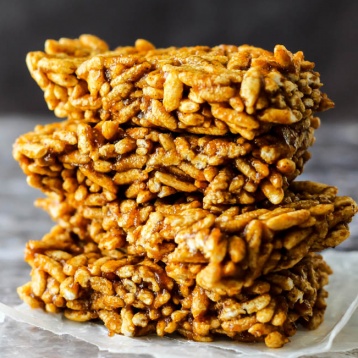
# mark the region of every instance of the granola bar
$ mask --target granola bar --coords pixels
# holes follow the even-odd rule
[[[254,206],[234,206],[218,212],[203,209],[201,200],[192,196],[182,197],[175,200],[157,200],[153,203],[138,204],[133,200],[116,200],[109,202],[96,202],[97,194],[90,200],[91,193],[84,201],[77,201],[76,194],[61,201],[57,195],[37,200],[37,205],[47,211],[61,227],[77,236],[84,244],[90,242],[98,246],[103,255],[113,254],[116,250],[124,250],[131,255],[149,258],[165,262],[170,271],[169,275],[177,280],[183,270],[176,271],[177,266],[187,265],[188,271],[184,279],[194,279],[190,270],[200,268],[201,272],[194,277],[201,287],[226,295],[234,295],[240,293],[243,287],[249,286],[260,275],[292,267],[311,251],[321,251],[327,248],[337,246],[349,236],[348,224],[358,209],[356,204],[350,197],[338,197],[336,188],[327,185],[310,182],[295,182],[287,193],[283,204],[275,206],[268,202],[260,204],[258,208]]]
[[[317,118],[310,118],[291,125],[277,125],[270,131],[252,140],[248,140],[236,135],[223,137],[188,134],[179,134],[140,127],[121,128],[118,124],[113,127],[108,127],[105,122],[94,126],[86,123],[67,121],[37,126],[34,131],[20,136],[14,146],[14,156],[27,176],[28,183],[46,193],[54,192],[66,195],[82,188],[92,191],[89,187],[95,185],[110,196],[126,197],[144,203],[156,198],[161,198],[178,193],[203,193],[204,208],[220,205],[252,204],[267,198],[274,204],[280,203],[284,196],[284,188],[302,172],[304,164],[311,156],[307,150],[314,142],[314,129],[318,126]]]
[[[56,228],[40,241],[32,241],[27,244],[26,261],[32,266],[31,281],[18,289],[19,296],[33,308],[40,307],[51,313],[63,312],[68,319],[83,322],[96,319],[102,320],[111,334],[122,334],[128,336],[137,336],[153,333],[161,336],[177,332],[185,337],[198,341],[212,341],[216,336],[225,335],[236,340],[249,342],[264,341],[268,347],[277,348],[285,344],[296,331],[297,324],[302,324],[311,329],[317,328],[322,321],[326,305],[325,300],[327,293],[323,288],[327,283],[331,270],[319,255],[309,254],[299,263],[290,269],[262,276],[256,280],[239,294],[232,297],[218,295],[214,292],[204,289],[195,283],[177,282],[167,275],[164,265],[149,259],[117,253],[115,257],[102,255],[96,247],[80,246],[69,236],[61,235]]]
[[[91,35],[83,35],[76,39],[47,40],[45,44],[45,51],[30,52],[27,57],[27,65],[32,76],[44,92],[44,96],[49,108],[60,118],[69,118],[92,122],[110,121],[110,125],[126,123],[143,127],[154,127],[172,131],[221,136],[229,133],[240,134],[243,138],[251,140],[277,124],[289,125],[308,118],[317,112],[333,107],[333,102],[320,90],[321,84],[319,74],[313,70],[315,64],[305,60],[302,51],[293,54],[280,44],[272,52],[250,46],[221,45],[212,48],[203,46],[157,49],[149,42],[141,39],[137,40],[134,47],[120,47],[111,51],[103,40]]]

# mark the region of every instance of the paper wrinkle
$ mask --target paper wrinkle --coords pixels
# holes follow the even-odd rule
[[[342,337],[337,342],[333,341],[346,325],[358,306],[358,251],[352,252],[345,252],[328,250],[323,255],[334,272],[330,277],[328,305],[323,324],[317,329],[313,331],[308,331],[300,328],[294,336],[290,338],[291,342],[279,349],[269,349],[262,343],[249,344],[231,341],[227,339],[222,339],[209,343],[196,343],[177,336],[171,337],[160,337],[152,336],[133,338],[117,335],[109,337],[106,329],[102,324],[92,323],[79,323],[67,320],[59,314],[48,314],[39,309],[35,310],[31,309],[25,304],[13,307],[0,303],[0,325],[4,320],[5,315],[17,321],[24,322],[59,335],[67,334],[97,346],[100,350],[115,353],[148,354],[156,358],[194,357],[217,358],[233,356],[242,358],[247,357],[269,358],[274,357],[296,358],[301,356],[333,351],[343,351],[358,348],[357,336],[358,320],[353,321],[354,329],[345,329]]]

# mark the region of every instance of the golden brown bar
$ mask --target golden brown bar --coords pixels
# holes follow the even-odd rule
[[[221,137],[171,133],[142,127],[121,128],[117,125],[109,129],[105,122],[95,125],[72,121],[37,126],[34,131],[23,135],[18,138],[14,146],[14,156],[27,176],[28,183],[47,193],[54,192],[65,195],[81,188],[88,191],[91,185],[99,187],[113,197],[134,199],[139,203],[144,203],[156,198],[161,198],[178,193],[203,193],[204,208],[221,205],[251,204],[268,198],[272,203],[277,204],[283,200],[284,188],[302,172],[304,164],[310,156],[307,150],[314,142],[314,130],[319,124],[317,118],[310,118],[291,125],[277,125],[268,132],[252,140],[247,140],[237,135]]]
[[[133,200],[115,200],[111,202],[95,201],[98,194],[91,194],[82,201],[76,201],[76,193],[62,201],[56,195],[38,200],[37,205],[44,209],[65,229],[76,235],[83,244],[90,243],[97,245],[104,255],[117,250],[124,250],[131,255],[151,258],[166,263],[169,276],[179,281],[183,265],[187,267],[186,280],[196,280],[201,287],[212,290],[219,294],[232,295],[240,293],[243,288],[251,285],[256,278],[263,274],[292,267],[311,251],[321,251],[327,248],[337,246],[349,236],[348,224],[357,210],[357,205],[351,198],[336,196],[337,189],[327,185],[310,182],[294,182],[281,205],[275,206],[268,202],[260,204],[259,209],[252,206],[230,207],[220,212],[215,212],[203,209],[201,200],[192,195],[175,200],[157,200],[152,203],[138,204]]]
[[[95,247],[88,245],[81,248],[69,235],[57,227],[41,241],[32,241],[27,244],[26,261],[32,266],[31,281],[18,289],[19,296],[33,308],[41,307],[50,312],[62,312],[69,319],[81,322],[97,319],[102,320],[111,334],[121,334],[133,336],[155,333],[161,336],[177,332],[190,339],[198,341],[210,341],[220,335],[225,335],[235,340],[250,342],[264,340],[267,346],[277,348],[288,342],[288,337],[294,335],[298,323],[312,329],[317,328],[322,321],[326,306],[325,299],[327,294],[323,287],[327,284],[331,270],[319,255],[309,254],[299,263],[290,269],[262,276],[243,289],[242,293],[233,297],[222,296],[191,282],[177,282],[167,275],[164,265],[146,258],[130,256],[117,252],[116,256],[103,256]],[[182,275],[186,274],[184,269]]]
[[[137,40],[134,47],[120,47],[111,52],[103,40],[91,35],[83,35],[76,39],[47,40],[45,44],[45,52],[30,52],[27,57],[27,65],[32,76],[44,92],[47,105],[59,117],[99,122],[104,121],[109,125],[126,123],[143,127],[153,127],[178,132],[221,136],[229,133],[240,134],[243,138],[251,140],[277,124],[290,125],[310,117],[316,112],[333,107],[333,103],[320,90],[321,84],[319,74],[313,70],[315,64],[305,60],[302,51],[293,54],[280,44],[272,52],[250,46],[221,45],[212,48],[204,46],[158,49],[146,40]]]

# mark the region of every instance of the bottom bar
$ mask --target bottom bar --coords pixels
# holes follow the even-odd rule
[[[276,348],[280,347],[289,341],[288,337],[294,335],[299,324],[313,330],[322,322],[326,305],[325,300],[327,293],[324,288],[332,271],[319,254],[309,254],[292,268],[261,276],[253,282],[251,286],[243,288],[240,294],[231,297],[219,295],[213,291],[203,289],[192,280],[185,280],[189,269],[193,270],[193,266],[182,266],[182,279],[177,282],[168,276],[165,265],[150,259],[127,255],[118,251],[116,256],[103,256],[95,245],[79,246],[69,232],[55,225],[53,230],[40,241],[31,241],[27,244],[25,260],[32,266],[31,281],[18,289],[19,296],[33,308],[40,307],[51,313],[62,312],[68,319],[77,321],[102,320],[109,331],[110,335],[121,334],[128,336],[137,336],[155,333],[160,336],[176,332],[190,339],[198,341],[210,341],[221,335],[225,335],[235,340],[249,342],[264,341],[268,347]]]

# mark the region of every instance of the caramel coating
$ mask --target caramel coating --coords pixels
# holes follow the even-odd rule
[[[316,112],[332,108],[334,103],[320,91],[321,84],[319,74],[313,70],[315,64],[305,60],[302,51],[293,54],[280,44],[272,52],[250,46],[220,45],[212,48],[204,46],[158,49],[146,40],[137,40],[135,46],[119,47],[111,52],[103,40],[91,35],[83,35],[76,39],[48,40],[45,44],[45,52],[30,52],[27,57],[27,65],[32,76],[43,91],[49,109],[54,110],[56,116],[91,122],[113,121],[117,123],[160,128],[176,132],[188,132],[196,134],[223,136],[228,133],[237,134],[250,141],[276,124],[290,125],[310,117]]]
[[[157,197],[162,198],[179,192],[186,193],[203,193],[204,208],[221,205],[252,204],[267,198],[274,204],[279,204],[282,200],[286,186],[302,172],[304,164],[310,156],[307,150],[314,142],[314,130],[311,125],[311,120],[307,119],[291,126],[277,125],[273,130],[250,141],[238,136],[217,137],[188,134],[178,134],[140,127],[122,128],[112,121],[103,122],[94,126],[81,122],[67,121],[36,127],[34,132],[27,133],[18,138],[14,146],[14,156],[27,176],[29,184],[47,193],[54,192],[59,193],[77,190],[78,185],[69,182],[77,179],[71,177],[72,168],[78,168],[86,179],[115,195],[122,193],[129,199],[134,199],[139,203],[145,203]]]
[[[176,332],[190,339],[203,342],[210,341],[220,335],[226,335],[236,340],[249,342],[264,341],[268,347],[277,348],[285,344],[296,331],[296,325],[301,324],[313,330],[321,323],[326,306],[325,300],[327,293],[323,287],[328,283],[328,276],[332,272],[319,254],[309,254],[299,263],[290,269],[262,276],[234,297],[221,296],[212,291],[204,289],[194,282],[177,281],[168,276],[165,266],[149,259],[117,253],[115,256],[105,256],[95,247],[89,245],[79,246],[64,229],[56,227],[41,240],[27,242],[26,260],[32,267],[31,281],[18,289],[19,296],[33,308],[41,307],[49,312],[62,312],[67,319],[82,322],[97,319],[101,319],[111,334],[122,334],[128,336],[139,336],[155,332],[159,337]],[[61,243],[61,251],[52,249]],[[182,275],[186,275],[186,268],[182,266]]]
[[[59,196],[55,195],[37,201],[37,205],[47,211],[60,226],[76,234],[83,244],[91,243],[97,246],[104,255],[123,250],[131,255],[153,259],[166,263],[169,276],[178,280],[195,280],[202,287],[219,295],[233,296],[240,293],[244,287],[250,286],[260,275],[291,268],[310,252],[337,246],[349,236],[348,224],[358,209],[356,204],[351,198],[336,196],[336,188],[327,185],[309,182],[294,182],[286,193],[283,204],[275,206],[266,201],[258,206],[230,206],[217,211],[203,209],[201,198],[193,196],[177,199],[157,200],[151,203],[137,204],[135,200],[105,200],[105,194],[99,192],[93,193],[87,190],[83,197],[74,190],[62,201]],[[181,267],[184,263],[188,267],[188,271],[183,278]],[[193,276],[190,270],[196,271],[199,266],[201,271]]]

